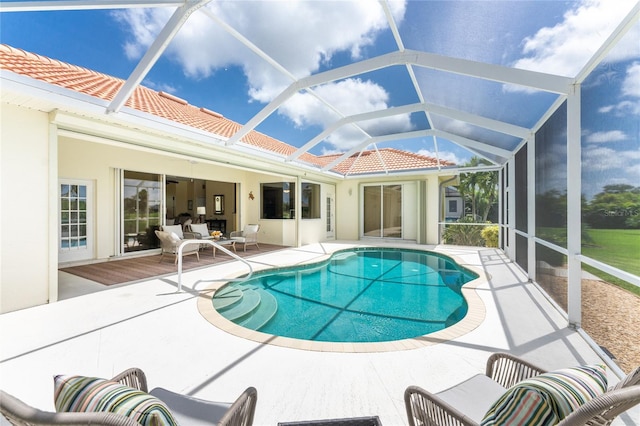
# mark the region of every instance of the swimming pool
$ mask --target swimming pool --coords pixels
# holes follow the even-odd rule
[[[362,247],[335,252],[327,261],[309,265],[258,272],[248,281],[230,284],[217,291],[212,300],[213,307],[223,316],[239,326],[271,335],[321,342],[386,342],[421,336],[442,330],[455,324],[467,314],[468,304],[461,289],[464,284],[479,277],[473,272],[460,266],[449,257],[439,254],[420,250],[372,247]]]

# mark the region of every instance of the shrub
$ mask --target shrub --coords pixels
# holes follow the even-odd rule
[[[485,247],[498,247],[499,229],[499,225],[490,225],[492,226],[487,226],[481,231],[481,235],[485,242]]]
[[[466,217],[458,220],[458,223],[473,223],[476,225],[459,225],[453,224],[447,225],[443,233],[443,239],[446,244],[473,246],[484,246],[484,240],[482,237],[481,232],[483,228],[483,224],[479,224],[470,217]]]

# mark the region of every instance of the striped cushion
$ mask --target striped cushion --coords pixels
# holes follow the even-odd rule
[[[607,388],[607,379],[604,365],[592,365],[563,369],[540,375],[520,382],[512,387],[499,399],[493,405],[485,415],[480,425],[555,425],[576,409],[593,398],[604,393]]]
[[[55,407],[58,412],[108,412],[120,414],[129,417],[143,425],[178,425],[166,405],[156,398],[146,393],[119,383],[92,377],[57,375],[54,380],[54,397]]]

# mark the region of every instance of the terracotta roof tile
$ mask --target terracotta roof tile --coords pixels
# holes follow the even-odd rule
[[[426,169],[438,167],[438,160],[435,158],[405,151],[389,148],[384,148],[377,151],[371,150],[352,155],[337,165],[333,170],[342,174],[360,174],[378,172],[386,170],[391,171],[418,169]],[[318,157],[323,166],[329,164],[343,154],[332,154]],[[440,160],[440,166],[443,167],[456,165],[454,163],[444,160]]]
[[[124,80],[81,67],[69,64],[5,45],[0,43],[0,68],[107,101],[111,101],[124,84]],[[179,98],[152,90],[143,86],[138,86],[126,103],[128,107],[227,138],[231,137],[241,128],[240,124],[225,118],[222,114],[193,106]],[[404,151],[389,148],[380,150],[378,155],[375,151],[366,151],[359,155],[353,155],[333,169],[337,172],[353,174],[380,172],[386,170],[403,170],[433,168],[438,166],[436,159]],[[298,148],[253,130],[243,138],[242,142],[260,149],[284,156],[292,155]],[[318,156],[304,152],[300,160],[319,167],[326,166],[340,155]],[[453,163],[441,161],[442,166],[454,165]]]

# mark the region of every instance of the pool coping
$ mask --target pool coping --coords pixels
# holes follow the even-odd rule
[[[197,307],[201,315],[209,322],[216,327],[235,336],[260,343],[295,349],[322,352],[355,353],[365,353],[386,352],[415,349],[448,341],[458,338],[470,332],[482,324],[486,316],[486,308],[476,289],[489,282],[485,271],[467,264],[459,257],[442,251],[416,248],[410,250],[419,250],[438,254],[450,257],[459,265],[477,274],[478,278],[463,285],[461,291],[468,303],[468,311],[464,318],[455,324],[445,329],[421,336],[393,341],[359,343],[361,342],[326,342],[305,340],[273,335],[245,328],[230,321],[216,311],[211,300],[215,292],[227,285],[230,281],[220,281],[212,284],[200,292],[197,303]],[[296,264],[296,266],[319,263],[329,258],[334,253],[327,253],[306,262]],[[255,265],[254,271],[278,268],[261,265]],[[227,277],[230,280],[235,279],[242,273]]]

